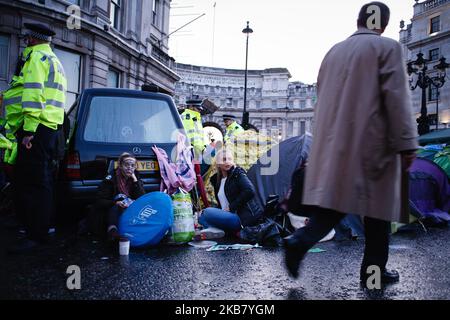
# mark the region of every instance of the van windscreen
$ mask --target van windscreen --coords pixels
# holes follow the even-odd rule
[[[92,98],[90,106],[87,121],[84,133],[84,140],[91,142],[116,143],[170,143],[176,141],[176,133],[178,129],[169,105],[166,101],[162,100],[144,98],[111,96],[100,96]]]

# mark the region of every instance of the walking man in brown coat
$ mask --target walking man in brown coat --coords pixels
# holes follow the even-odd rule
[[[357,22],[358,30],[346,40],[335,45],[324,58],[318,76],[318,100],[315,112],[315,127],[314,138],[305,178],[303,204],[309,206],[314,214],[307,226],[296,231],[285,243],[285,262],[290,275],[297,278],[300,263],[307,251],[322,238],[348,213],[364,216],[365,232],[365,250],[360,273],[361,280],[365,285],[373,266],[378,267],[381,284],[399,281],[399,273],[385,269],[388,260],[390,221],[404,222],[409,217],[402,200],[408,200],[402,179],[407,179],[407,171],[414,159],[417,146],[417,131],[414,121],[402,50],[399,42],[381,36],[389,22],[390,12],[388,7],[380,2],[371,2],[361,8]]]

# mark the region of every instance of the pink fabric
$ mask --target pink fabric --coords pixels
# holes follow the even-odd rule
[[[196,182],[196,177],[192,160],[191,146],[186,146],[186,137],[179,133],[178,138],[176,152],[176,159],[175,163],[170,161],[167,154],[163,149],[153,146],[152,149],[157,157],[160,169],[161,179],[161,191],[166,191],[170,194],[172,194],[181,188],[188,192],[192,190]]]

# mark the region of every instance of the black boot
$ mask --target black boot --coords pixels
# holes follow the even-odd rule
[[[290,276],[294,278],[298,278],[299,274],[299,267],[302,260],[306,252],[299,246],[298,240],[290,236],[285,238],[284,237],[285,257],[285,264],[287,269]]]
[[[399,282],[399,273],[395,270],[390,270],[384,269],[381,273],[381,278],[380,280],[381,284],[390,284],[394,283]],[[367,280],[371,275],[362,270],[360,276],[360,281],[363,286],[367,286]]]

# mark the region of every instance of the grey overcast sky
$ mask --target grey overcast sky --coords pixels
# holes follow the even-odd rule
[[[242,32],[246,25],[246,21],[250,21],[250,27],[254,30],[249,39],[248,69],[260,69],[280,67],[288,68],[292,76],[291,81],[301,81],[309,84],[316,82],[317,76],[321,61],[328,50],[336,43],[343,40],[356,30],[356,21],[360,6],[371,1],[365,0],[172,0],[171,5],[170,33],[205,12],[205,15],[174,34],[169,38],[169,54],[175,58],[177,62],[190,64],[223,68],[245,69],[245,36]],[[414,0],[383,0],[391,8],[391,19],[384,36],[399,40],[400,20],[410,23],[413,13]]]

